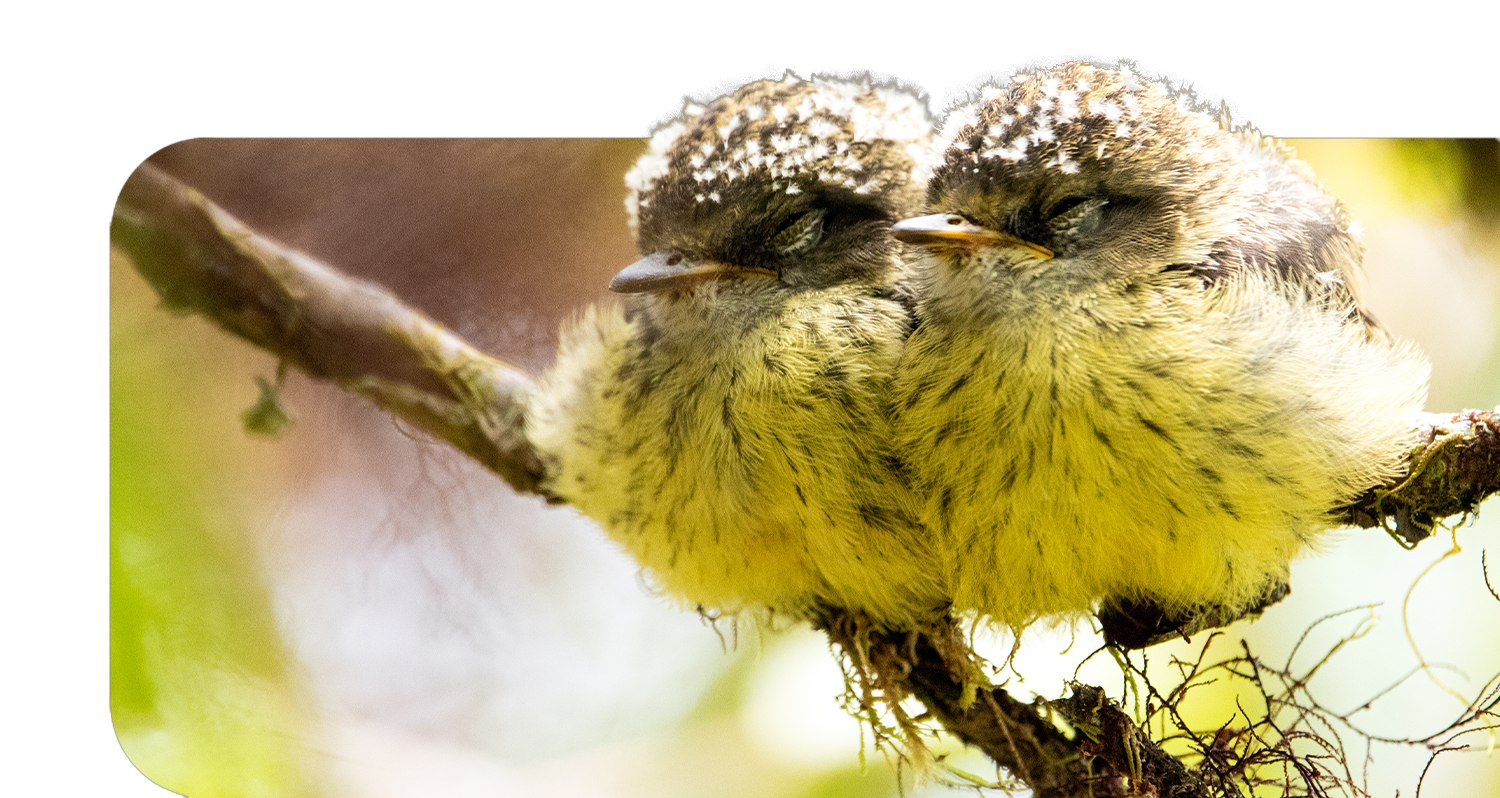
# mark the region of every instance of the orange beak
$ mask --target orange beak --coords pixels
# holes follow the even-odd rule
[[[932,249],[971,251],[984,247],[1005,247],[1024,250],[1043,260],[1049,260],[1055,257],[1054,253],[1048,248],[1025,241],[1008,234],[972,224],[962,217],[954,214],[934,214],[902,220],[892,226],[893,236],[902,242],[920,245]]]

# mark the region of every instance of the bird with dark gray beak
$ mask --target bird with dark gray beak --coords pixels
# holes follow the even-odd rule
[[[594,520],[642,565],[650,580],[681,603],[715,613],[769,612],[807,618],[829,605],[864,612],[883,625],[906,626],[943,612],[947,594],[939,556],[916,517],[920,504],[908,489],[890,424],[894,376],[912,318],[898,290],[903,248],[889,233],[892,223],[919,210],[934,157],[931,120],[922,97],[899,87],[858,80],[794,79],[750,84],[661,128],[628,176],[627,206],[643,259],[617,274],[609,287],[625,295],[624,308],[595,307],[566,331],[557,364],[543,380],[529,434],[551,462],[549,490]]]
[[[1392,341],[1361,305],[1354,288],[1362,253],[1357,225],[1291,150],[1130,71],[1072,63],[1013,78],[952,111],[942,130],[948,149],[929,186],[927,214],[894,225],[896,238],[926,248],[916,267],[918,326],[908,342],[898,376],[898,444],[926,501],[923,518],[941,540],[955,584],[954,605],[1018,630],[1037,620],[1101,613],[1107,639],[1131,647],[1236,618],[1284,595],[1290,561],[1324,541],[1337,507],[1397,472],[1425,397],[1428,365],[1412,346]]]

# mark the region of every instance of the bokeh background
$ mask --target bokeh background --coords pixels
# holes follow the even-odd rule
[[[822,639],[807,630],[715,629],[647,591],[631,563],[573,511],[516,496],[485,471],[332,387],[291,373],[282,396],[295,425],[275,441],[246,433],[240,416],[257,398],[256,376],[274,380],[277,362],[197,318],[169,315],[118,253],[111,260],[111,709],[121,743],[136,766],[165,788],[193,795],[418,796],[897,796],[899,779],[868,741],[836,704],[842,681]],[[645,145],[641,140],[194,140],[170,146],[151,159],[262,231],[346,271],[378,282],[483,349],[534,375],[550,364],[560,322],[589,303],[608,301],[607,279],[637,256],[625,225],[622,175]],[[1350,711],[1425,661],[1453,667],[1415,676],[1354,717],[1372,735],[1422,737],[1446,725],[1475,693],[1500,666],[1500,603],[1486,592],[1480,554],[1495,543],[1500,516],[1493,513],[1407,553],[1380,532],[1347,532],[1331,550],[1296,565],[1293,595],[1259,621],[1230,630],[1269,661],[1284,661],[1302,631],[1323,615],[1356,606],[1379,605],[1320,626],[1298,657],[1303,669],[1373,612],[1374,626],[1320,669],[1311,686],[1327,706]],[[1365,299],[1389,329],[1422,345],[1434,365],[1429,411],[1500,405],[1500,143],[1493,140],[1340,140],[1291,141],[1364,226],[1368,249]],[[1097,640],[1083,629],[1040,631],[1023,644],[1011,688],[1056,697]],[[1500,794],[1500,758],[1486,757],[1484,736],[1468,738],[1479,752],[1443,754],[1426,774],[1424,796]],[[1367,774],[1375,795],[1411,794],[1428,756],[1422,748],[1375,744]],[[1120,673],[1105,657],[1093,657],[1078,675],[1119,695]],[[1195,705],[1207,724],[1231,719],[1235,693],[1223,690]],[[1196,649],[1176,642],[1151,651],[1153,662]],[[959,756],[960,768],[993,778],[980,759]],[[910,787],[906,795],[944,795],[943,786]]]

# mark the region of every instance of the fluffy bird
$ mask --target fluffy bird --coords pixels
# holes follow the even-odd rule
[[[912,318],[898,287],[903,247],[890,236],[892,222],[918,211],[935,156],[930,118],[923,99],[896,86],[791,78],[753,83],[704,107],[690,105],[682,118],[661,128],[627,178],[627,209],[643,259],[617,274],[609,287],[626,295],[623,307],[592,308],[565,333],[557,363],[542,383],[528,433],[550,462],[548,490],[593,519],[637,560],[660,589],[687,605],[724,614],[766,610],[808,618],[826,604],[865,612],[880,623],[901,627],[942,612],[947,593],[937,556],[916,517],[920,505],[909,490],[892,438],[891,401],[895,371]]]
[[[1103,611],[1106,636],[1131,647],[1146,644],[1196,618],[1223,623],[1280,597],[1291,559],[1317,544],[1337,507],[1396,472],[1425,396],[1428,365],[1413,347],[1392,341],[1361,306],[1352,284],[1362,253],[1357,224],[1286,146],[1198,110],[1192,101],[1131,72],[1071,63],[1018,77],[953,111],[942,130],[952,138],[929,186],[927,215],[895,224],[895,236],[926,249],[917,266],[918,322],[899,368],[897,441],[926,500],[923,518],[940,538],[955,580],[955,605],[1019,630],[1037,619]],[[1146,610],[1145,629],[1117,622]]]

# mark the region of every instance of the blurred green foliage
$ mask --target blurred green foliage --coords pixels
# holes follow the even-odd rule
[[[300,710],[292,663],[278,632],[243,511],[233,494],[235,445],[202,447],[202,400],[229,371],[243,366],[241,358],[217,361],[199,354],[182,358],[183,335],[208,332],[203,322],[172,319],[156,310],[142,281],[117,262],[112,273],[110,408],[111,616],[111,712],[125,752],[145,775],[168,789],[194,796],[289,796],[315,794],[302,755]],[[181,329],[158,335],[164,326],[146,322],[145,312]]]

